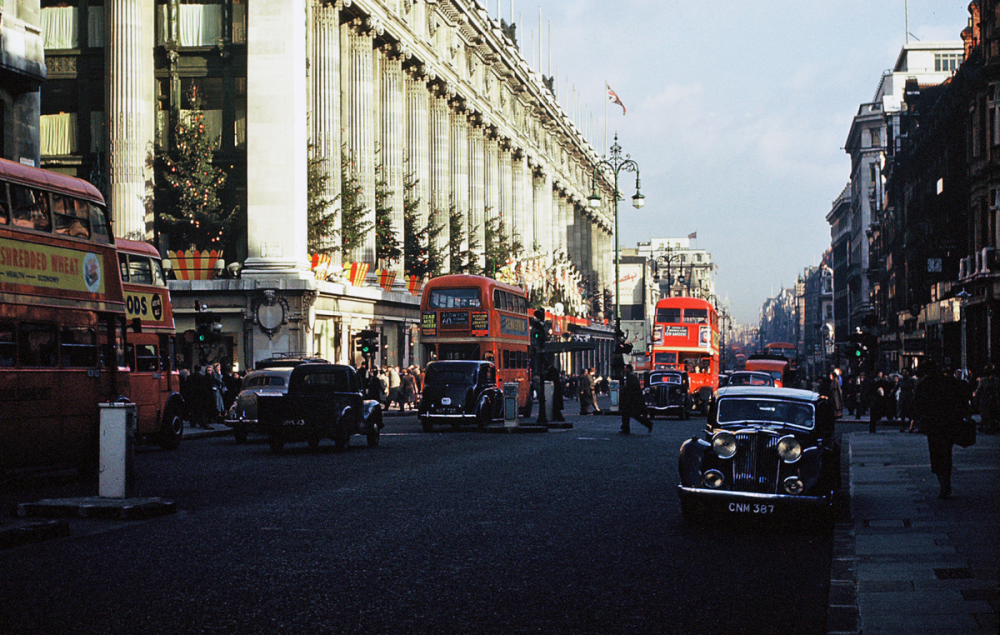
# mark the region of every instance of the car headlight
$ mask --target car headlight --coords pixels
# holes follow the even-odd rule
[[[793,436],[789,435],[779,439],[777,447],[778,454],[785,463],[794,463],[801,457],[802,451],[801,443]]]
[[[727,431],[719,431],[713,436],[712,441],[713,450],[718,458],[725,459],[731,458],[736,454],[737,446],[735,435]]]
[[[724,477],[722,473],[715,469],[704,472],[703,478],[703,482],[705,486],[712,489],[716,489],[722,486],[724,482]]]
[[[783,480],[784,489],[789,494],[796,495],[801,493],[804,488],[803,482],[796,476],[790,476]]]

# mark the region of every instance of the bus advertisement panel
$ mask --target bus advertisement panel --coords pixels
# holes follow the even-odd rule
[[[517,382],[519,407],[524,408],[528,402],[529,378],[529,327],[526,292],[521,288],[481,276],[459,274],[434,277],[423,288],[421,302],[421,340],[428,361],[445,360],[491,360],[497,368],[498,385]]]
[[[114,243],[102,196],[96,188],[82,180],[0,159],[0,470],[45,466],[72,465],[93,469],[98,461],[99,403],[114,401],[127,385],[127,372],[123,372],[125,341],[125,304]]]
[[[712,304],[702,299],[687,297],[661,298],[657,303],[650,349],[652,370],[663,369],[683,370],[688,373],[693,401],[696,406],[706,411],[713,396],[718,389],[720,360],[719,353],[720,336],[717,312]]]
[[[130,329],[125,357],[129,371],[128,394],[123,395],[137,405],[137,433],[147,440],[156,442],[165,449],[175,449],[181,441],[186,410],[180,391],[180,376],[175,364],[176,334],[170,296],[158,251],[148,244],[118,238],[116,242],[127,318]]]

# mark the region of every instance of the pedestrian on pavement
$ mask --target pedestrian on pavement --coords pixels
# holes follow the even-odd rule
[[[876,433],[877,425],[886,413],[886,405],[890,388],[886,379],[883,373],[880,370],[871,383],[870,392],[870,410],[869,433]]]
[[[404,369],[401,378],[403,389],[403,404],[401,409],[405,410],[407,406],[412,410],[416,409],[417,394],[418,392],[415,378],[410,369]]]
[[[897,417],[900,421],[901,431],[914,432],[914,427],[912,421],[912,402],[913,402],[916,380],[909,369],[903,369],[897,394]]]
[[[564,422],[565,419],[562,413],[564,406],[562,383],[560,379],[559,372],[555,367],[550,367],[547,372],[546,379],[553,383],[552,414],[553,421],[558,422]]]
[[[401,412],[404,404],[403,399],[401,378],[398,367],[390,367],[387,374],[388,384],[388,405],[387,409],[391,407],[393,403],[398,403]]]
[[[580,414],[583,415],[591,414],[590,409],[593,408],[593,414],[603,414],[597,403],[595,390],[596,382],[594,375],[596,368],[588,368],[584,373],[580,380],[580,399],[581,407]]]
[[[622,424],[620,430],[620,434],[630,434],[630,419],[634,418],[652,433],[653,424],[646,412],[646,407],[639,378],[635,375],[632,364],[626,364],[624,370],[624,385],[620,400],[620,410],[622,418]]]
[[[835,372],[830,372],[826,378],[819,381],[817,393],[828,398],[837,418],[843,414],[843,397],[840,385]]]
[[[983,432],[987,434],[993,434],[997,433],[1000,416],[1000,378],[998,378],[996,368],[993,364],[988,364],[985,369],[983,377],[979,381],[974,397],[981,417],[981,427]]]
[[[925,363],[923,376],[916,385],[914,400],[914,417],[919,424],[920,428],[927,436],[931,470],[937,477],[940,488],[938,498],[945,499],[951,495],[952,456],[955,432],[959,424],[967,413],[967,401],[963,401],[962,387],[959,380],[953,376],[940,371],[934,359],[930,359]]]

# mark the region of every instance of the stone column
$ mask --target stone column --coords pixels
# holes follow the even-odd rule
[[[460,248],[464,251],[468,249],[469,242],[470,220],[469,185],[469,154],[468,123],[464,112],[452,110],[451,116],[450,154],[451,164],[451,194],[454,213],[462,219],[462,228],[463,236]],[[462,263],[451,263],[452,270]]]
[[[107,67],[109,72],[106,94],[109,123],[109,163],[110,209],[116,236],[141,241],[153,238],[152,205],[147,206],[146,184],[153,181],[146,150],[154,145],[154,99],[153,28],[145,26],[153,23],[152,6],[144,14],[140,0],[109,0],[106,10],[108,25]]]
[[[328,179],[324,197],[333,202],[328,212],[334,214],[333,233],[326,242],[327,247],[339,246],[341,173],[341,61],[339,1],[332,4],[317,0],[313,0],[312,7],[310,61],[311,132],[312,158],[322,161],[322,170]],[[332,252],[332,264],[337,265],[341,264],[341,251]]]
[[[513,179],[512,160],[508,141],[502,140],[499,147],[500,191],[500,214],[505,226],[506,236],[512,246],[515,236]]]
[[[469,143],[469,162],[470,184],[469,192],[470,210],[470,240],[478,245],[478,265],[481,269],[485,263],[484,257],[485,247],[485,210],[486,206],[485,189],[485,145],[483,129],[475,120],[468,133]],[[475,238],[471,238],[474,232]]]
[[[247,98],[248,120],[247,144],[248,256],[242,275],[248,277],[296,276],[308,279],[311,275],[307,254],[307,116],[305,0],[260,0],[248,4],[247,71]]]
[[[363,25],[359,24],[349,32],[350,52],[350,116],[349,149],[354,174],[362,187],[361,202],[365,210],[362,222],[373,228],[367,231],[356,253],[344,255],[355,261],[370,263],[374,266],[375,259],[374,248],[375,167],[377,159],[375,155],[375,125],[378,120],[376,112],[375,62],[373,49],[372,22]]]
[[[531,250],[531,245],[525,223],[524,208],[525,210],[524,163],[523,152],[519,149],[515,149],[510,153],[511,167],[512,219],[511,230],[521,243],[524,250],[522,256],[529,254]]]
[[[408,161],[408,169],[415,184],[412,196],[419,200],[416,217],[417,231],[422,230],[428,223],[430,200],[429,95],[421,70],[417,67],[411,67],[406,78]]]
[[[403,184],[405,129],[405,122],[403,109],[404,95],[402,62],[397,51],[388,51],[387,55],[382,61],[381,86],[380,94],[381,102],[381,153],[380,158],[390,197],[392,216],[391,222],[392,230],[401,248],[404,242],[403,225]],[[389,267],[401,276],[403,269],[402,258]]]
[[[496,138],[488,132],[485,139],[485,198],[486,220],[498,227],[495,219],[500,219],[500,175],[499,150]]]
[[[449,135],[450,121],[447,100],[442,94],[436,94],[433,88],[430,100],[431,115],[430,126],[431,150],[430,154],[431,172],[431,212],[434,224],[443,227],[438,236],[437,245],[442,255],[444,271],[448,271],[450,267],[448,250],[449,230],[448,212],[451,203],[449,170],[450,164],[450,146]]]

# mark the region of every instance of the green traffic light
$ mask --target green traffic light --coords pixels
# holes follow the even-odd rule
[[[855,352],[855,356],[858,357],[859,357],[863,354],[862,353],[860,350],[856,350]]]

